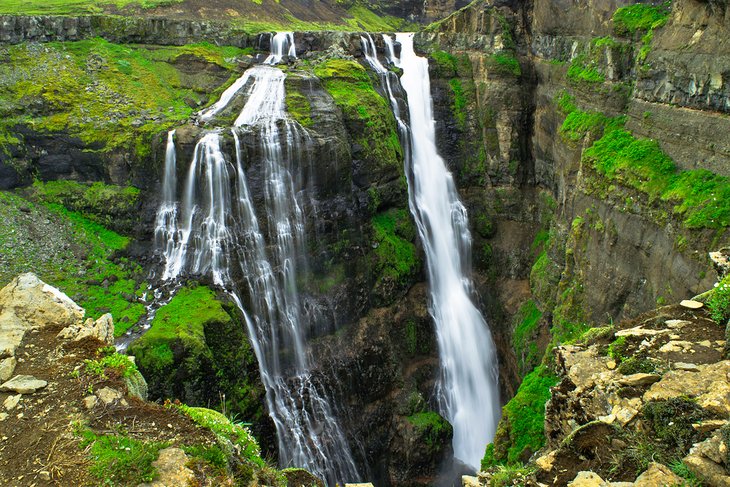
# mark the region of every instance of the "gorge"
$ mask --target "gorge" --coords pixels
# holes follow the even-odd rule
[[[324,4],[305,14],[299,2],[263,2],[272,18],[259,30],[243,12],[241,22],[211,11],[240,8],[226,1],[205,11],[187,1],[106,12],[0,14],[0,182],[1,192],[0,285],[29,270],[77,301],[93,318],[111,312],[118,348],[134,356],[153,400],[213,408],[248,423],[263,452],[281,468],[302,467],[327,483],[371,482],[375,485],[451,485],[481,470],[481,485],[565,485],[586,469],[609,481],[633,481],[651,467],[640,455],[618,461],[621,442],[654,448],[653,461],[710,485],[688,451],[724,429],[702,430],[688,444],[668,445],[658,432],[656,394],[623,383],[636,372],[669,381],[677,363],[716,368],[725,363],[725,273],[707,255],[728,245],[728,159],[727,4],[694,0],[663,2],[474,1],[471,5],[380,2],[367,17],[357,4]],[[689,398],[702,408],[661,401],[698,418],[688,425],[728,419],[699,390]],[[705,305],[694,316],[671,304],[693,298]],[[644,345],[629,329],[651,330]],[[692,344],[685,352],[668,352],[679,340]],[[680,332],[666,324],[677,320],[691,322]],[[585,379],[594,368],[606,368],[600,379]],[[600,455],[594,443],[611,446]]]

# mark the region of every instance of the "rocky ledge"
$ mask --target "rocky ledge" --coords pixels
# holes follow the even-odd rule
[[[575,343],[558,346],[546,360],[559,379],[545,407],[545,428],[546,446],[518,471],[509,467],[494,468],[475,477],[464,477],[464,485],[510,485],[595,487],[701,486],[730,486],[730,362],[726,347],[727,295],[727,277],[713,291],[680,303],[662,307],[620,324],[591,329]]]
[[[189,407],[179,403],[160,405],[145,401],[147,385],[135,366],[133,357],[117,354],[113,346],[113,322],[110,314],[97,319],[85,319],[85,311],[64,294],[30,274],[22,274],[0,291],[0,484],[17,486],[66,485],[139,485],[161,487],[170,486],[266,485],[279,486],[322,485],[319,480],[301,469],[275,470],[261,458],[258,445],[246,427],[213,410]]]

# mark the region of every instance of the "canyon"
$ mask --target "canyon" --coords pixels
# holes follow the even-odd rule
[[[571,451],[562,441],[578,430],[588,438],[605,432],[593,423],[614,413],[587,407],[570,389],[586,378],[570,366],[590,370],[637,317],[645,313],[690,322],[713,340],[699,368],[726,363],[723,276],[707,255],[728,245],[729,107],[728,5],[721,1],[677,0],[671,2],[478,0],[470,4],[381,5],[381,13],[419,21],[436,20],[410,36],[352,30],[251,33],[218,17],[147,15],[0,16],[0,181],[3,223],[0,284],[30,270],[69,295],[95,317],[111,311],[119,349],[128,348],[149,387],[149,397],[232,411],[250,425],[264,453],[277,458],[281,467],[305,467],[327,481],[370,481],[379,486],[449,484],[480,469],[493,473],[515,464],[571,465],[566,474],[526,473],[546,485],[566,485],[582,470],[594,470],[608,481],[633,481],[642,472],[612,470],[608,464],[581,460],[593,446]],[[483,364],[478,372],[462,370],[470,394],[448,396],[458,388],[446,372],[453,363]],[[416,189],[435,181],[454,190],[439,210],[434,195],[418,201]],[[699,296],[709,315],[683,316],[681,308],[663,306]],[[442,157],[442,170],[419,182],[417,161]],[[640,348],[640,339],[624,350],[658,360],[663,342]],[[597,402],[620,376],[596,385],[589,401]],[[462,342],[450,342],[442,323],[459,323]],[[464,451],[465,432],[482,428],[475,445]],[[645,404],[616,402],[617,411],[645,409]],[[409,80],[419,59],[428,60],[427,70]],[[428,97],[416,95],[416,84],[427,77]],[[449,216],[438,224],[429,216],[445,209]],[[432,149],[424,138],[433,117]],[[318,437],[324,423],[338,434]],[[685,456],[692,444],[681,444],[675,454]],[[451,231],[457,236],[447,243],[437,241]],[[433,115],[414,111],[433,105]]]

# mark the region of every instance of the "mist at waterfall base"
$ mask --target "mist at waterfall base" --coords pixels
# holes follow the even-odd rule
[[[305,210],[311,204],[299,176],[304,162],[312,153],[312,141],[306,130],[288,116],[285,109],[285,73],[275,65],[296,53],[292,33],[277,33],[271,40],[271,53],[262,64],[251,67],[221,95],[220,100],[197,115],[206,128],[197,141],[184,178],[179,183],[174,131],[169,132],[160,206],[157,215],[155,241],[164,258],[163,281],[176,282],[188,276],[206,276],[228,293],[243,314],[265,387],[268,410],[277,430],[280,466],[304,467],[330,484],[363,480],[328,393],[312,376],[304,316],[297,287],[297,273],[306,266]],[[426,255],[431,296],[430,311],[436,325],[441,372],[436,392],[441,413],[454,427],[454,456],[476,470],[487,443],[492,440],[499,412],[495,350],[487,325],[471,299],[470,239],[465,208],[460,202],[451,176],[436,149],[427,60],[414,54],[411,35],[397,35],[402,48],[400,58],[396,57],[392,39],[384,35],[390,62],[404,69],[401,81],[378,61],[372,37],[363,38],[363,50],[371,67],[378,73],[395,114],[404,151],[410,205]],[[255,140],[260,160],[251,161],[261,173],[265,208],[254,206],[244,165],[241,137]],[[231,126],[218,123],[219,116],[240,96],[246,103]],[[410,103],[403,111],[393,93],[401,83]],[[226,140],[227,134],[234,140],[233,156]]]

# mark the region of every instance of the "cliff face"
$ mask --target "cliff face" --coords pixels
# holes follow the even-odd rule
[[[479,180],[462,180],[464,198],[489,208],[490,232],[480,231],[479,209],[471,206],[475,237],[490,249],[491,262],[479,266],[485,279],[481,294],[492,307],[492,327],[502,344],[503,379],[516,381],[537,365],[546,346],[578,338],[586,328],[633,316],[665,303],[692,296],[711,287],[717,278],[706,257],[708,249],[727,241],[728,220],[721,195],[727,194],[730,163],[721,133],[727,132],[727,85],[721,73],[726,71],[728,19],[726,5],[689,0],[672,2],[671,7],[623,1],[597,2],[484,2],[476,3],[431,26],[416,37],[438,66],[442,50],[471,61],[471,72],[438,74],[444,81],[434,83],[442,151],[457,155],[453,141],[465,140],[485,151],[485,175]],[[533,438],[514,436],[514,428],[525,428],[518,415],[530,415],[518,407],[532,393],[546,394],[552,379],[547,369],[540,368],[526,378],[523,389],[507,407],[488,462],[526,460],[542,443],[539,425]],[[466,78],[475,88],[465,129],[447,121],[459,97],[454,80]],[[454,171],[474,153],[474,148],[450,159]],[[509,82],[500,82],[509,65],[521,67]]]

